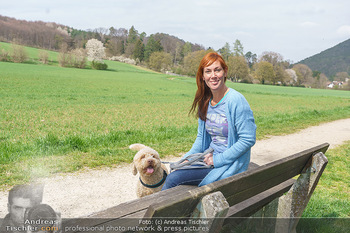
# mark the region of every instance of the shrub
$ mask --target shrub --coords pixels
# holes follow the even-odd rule
[[[105,70],[109,67],[108,66],[107,64],[95,61],[92,61],[92,68],[98,70]]]
[[[0,61],[5,61],[5,62],[10,60],[9,53],[7,50],[3,49],[0,51]]]
[[[87,60],[86,51],[84,49],[80,48],[81,49],[77,49],[70,51],[69,56],[70,54],[70,65],[73,67],[77,68],[81,68],[81,69],[85,68]]]
[[[47,51],[44,51],[40,50],[38,55],[39,59],[40,62],[44,64],[47,64],[49,59],[48,60],[49,56],[49,55]]]
[[[66,52],[60,52],[58,56],[58,61],[60,66],[63,67],[67,67],[69,64],[69,59],[70,61],[69,54]]]
[[[28,58],[27,52],[24,47],[24,46],[19,45],[15,44],[12,44],[12,58],[13,62],[17,63],[21,63],[25,62]]]
[[[150,55],[148,64],[149,68],[150,68],[157,71],[164,71],[170,68],[170,67],[172,63],[172,58],[170,54],[169,53],[161,52],[154,52]]]

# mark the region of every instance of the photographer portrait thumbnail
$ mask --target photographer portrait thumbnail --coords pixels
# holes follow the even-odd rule
[[[43,194],[43,185],[39,184],[28,184],[24,185],[17,185],[12,188],[9,192],[7,205],[9,213],[4,218],[0,227],[0,233],[34,232],[53,232],[57,233],[60,232],[60,225],[61,221],[60,214],[55,212],[49,205],[42,204]]]

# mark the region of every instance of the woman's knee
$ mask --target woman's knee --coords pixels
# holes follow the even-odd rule
[[[163,187],[162,190],[168,189],[174,187],[178,185],[177,182],[179,181],[178,177],[179,178],[177,174],[175,173],[177,172],[173,172],[169,174],[166,179]]]

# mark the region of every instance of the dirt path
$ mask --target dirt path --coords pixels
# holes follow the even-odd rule
[[[48,204],[61,213],[64,218],[84,216],[94,212],[108,208],[121,203],[136,199],[135,190],[137,179],[131,172],[131,164],[124,164],[114,168],[92,169],[86,169],[75,173],[59,175],[42,180],[45,183],[43,203]],[[261,165],[323,143],[326,142],[330,143],[332,149],[350,139],[350,118],[327,123],[306,129],[294,134],[283,136],[274,136],[268,139],[257,141],[256,145],[252,148],[252,161]],[[0,218],[4,217],[7,213],[7,200],[8,192],[0,192]],[[164,161],[169,161],[179,159],[174,157],[164,158]]]

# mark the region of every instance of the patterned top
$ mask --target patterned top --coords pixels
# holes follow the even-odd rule
[[[221,180],[247,170],[250,161],[251,147],[255,144],[256,136],[256,127],[252,111],[248,103],[242,94],[231,88],[224,99],[225,103],[225,115],[228,121],[228,135],[227,142],[228,140],[227,148],[223,153],[217,153],[213,157],[214,167],[198,186],[206,185],[215,181]],[[191,148],[183,157],[185,158],[191,154],[202,153],[209,148],[212,140],[211,135],[206,130],[206,121],[202,121],[199,117],[198,124],[197,137]]]
[[[219,103],[214,106],[212,106],[209,102],[207,114],[207,119],[205,125],[206,130],[210,135],[212,139],[211,143],[210,144],[210,148],[214,149],[214,155],[218,153],[222,153],[223,152],[227,149],[228,140],[228,122],[227,118],[225,114],[225,107],[226,103],[225,98],[227,96],[224,96]]]

